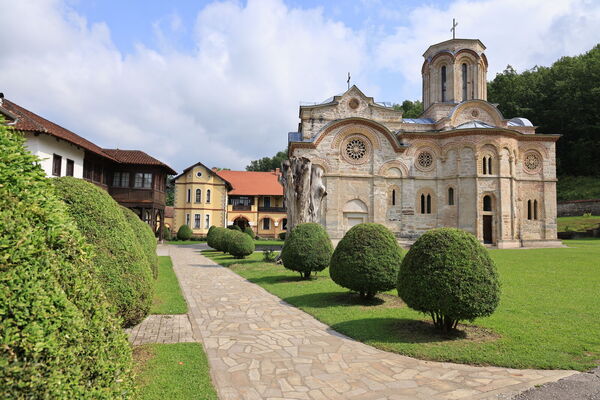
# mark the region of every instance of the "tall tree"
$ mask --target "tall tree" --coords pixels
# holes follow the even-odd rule
[[[277,168],[281,168],[281,163],[288,158],[287,151],[279,151],[275,156],[271,157],[264,157],[258,160],[253,160],[246,168],[247,171],[261,171],[266,172],[274,170]]]
[[[394,110],[403,111],[403,118],[418,118],[423,112],[423,106],[421,101],[419,100],[412,101],[408,100],[404,100],[402,104],[394,104],[393,106]]]

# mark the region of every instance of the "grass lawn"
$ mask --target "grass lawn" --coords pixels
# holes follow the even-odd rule
[[[134,349],[134,355],[136,382],[139,392],[137,397],[141,400],[199,399],[206,400],[218,400],[217,395],[211,381],[207,360],[200,343],[177,343],[175,344],[149,344],[138,346]]]
[[[540,249],[493,250],[491,254],[497,265],[502,285],[501,305],[493,315],[461,326],[462,333],[450,336],[436,333],[432,330],[429,317],[407,308],[397,297],[395,290],[380,295],[370,303],[362,304],[357,296],[338,286],[330,280],[327,270],[320,272],[318,277],[310,281],[299,281],[299,275],[278,265],[262,262],[262,255],[256,253],[246,260],[238,260],[214,251],[205,251],[204,254],[293,305],[299,307],[339,332],[379,348],[423,359],[520,368],[564,369],[586,370],[600,363],[600,258],[600,240],[564,241],[570,248]]]
[[[150,312],[152,314],[183,314],[187,313],[187,305],[183,296],[176,276],[173,270],[172,262],[170,256],[159,256],[159,269],[158,278],[156,282],[152,306]]]
[[[576,232],[584,232],[590,229],[594,229],[600,227],[600,216],[576,216],[574,217],[561,217],[557,218],[558,228],[558,232],[565,232],[569,230]]]
[[[165,241],[166,244],[179,245],[188,245],[197,244],[206,243],[206,242],[205,238],[204,240],[183,240],[179,241],[177,240]]]
[[[284,242],[285,241],[273,239],[258,239],[260,240],[255,240],[255,245],[258,246],[283,246]]]

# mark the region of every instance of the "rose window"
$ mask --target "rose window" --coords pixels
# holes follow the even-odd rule
[[[432,166],[433,162],[433,156],[428,152],[422,152],[418,155],[417,162],[418,160],[418,165],[423,168],[428,168]]]
[[[532,153],[525,155],[525,157],[524,164],[527,169],[531,171],[534,171],[538,169],[540,165],[540,161],[537,155]]]
[[[351,139],[346,145],[346,153],[349,158],[353,160],[358,160],[362,159],[365,155],[367,151],[367,146],[362,140],[358,139]]]

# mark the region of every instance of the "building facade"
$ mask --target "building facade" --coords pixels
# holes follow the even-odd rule
[[[0,99],[0,113],[3,117],[6,125],[23,133],[28,150],[40,159],[39,163],[48,177],[70,176],[88,181],[108,191],[113,198],[120,204],[131,209],[157,232],[164,227],[164,213],[166,197],[166,176],[177,174],[169,166],[141,151],[137,150],[104,149],[74,133],[2,97]]]
[[[278,181],[279,172],[261,172],[217,170],[210,169],[201,163],[197,163],[185,169],[182,174],[175,178],[175,201],[173,223],[173,233],[177,231],[184,224],[189,226],[195,236],[205,236],[211,226],[225,227],[231,225],[238,225],[242,229],[250,226],[258,237],[277,237],[280,233],[285,231],[287,222],[285,209],[283,205],[283,189]]]
[[[402,111],[377,103],[354,86],[344,93],[313,106],[301,106],[299,131],[288,133],[290,155],[306,157],[323,168],[327,192],[322,209],[322,221],[333,239],[340,239],[349,228],[361,222],[374,222],[386,225],[401,239],[413,240],[426,231],[436,227],[455,227],[471,232],[483,242],[503,248],[538,246],[558,246],[556,218],[556,176],[555,143],[560,136],[537,133],[531,122],[523,118],[506,119],[494,104],[487,102],[486,82],[487,64],[484,45],[477,39],[453,39],[428,47],[422,69],[424,114],[418,119],[402,118]]]

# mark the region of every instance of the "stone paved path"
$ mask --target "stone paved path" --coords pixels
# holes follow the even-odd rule
[[[491,367],[477,367],[455,364],[423,361],[378,350],[340,335],[302,311],[291,306],[227,269],[217,265],[203,256],[192,246],[170,246],[169,251],[190,310],[190,317],[195,336],[203,342],[209,361],[213,381],[221,399],[266,399],[270,400],[291,399],[319,400],[324,399],[368,400],[373,399],[407,400],[422,399],[493,399],[500,395],[515,394],[530,387],[571,375],[575,371],[555,371],[521,370]]]
[[[193,336],[191,324],[187,314],[179,315],[150,315],[141,323],[131,328],[125,330],[129,336],[129,340],[132,345],[139,345],[147,343],[169,343],[192,342],[198,341]]]

